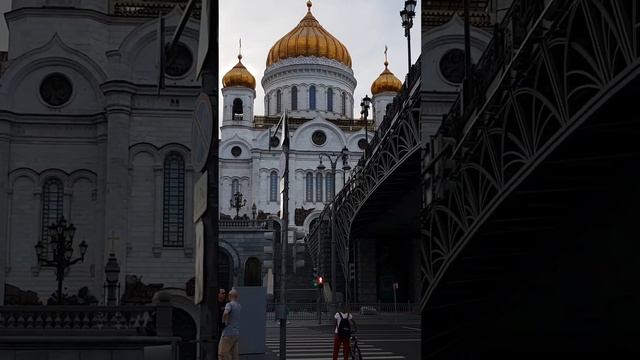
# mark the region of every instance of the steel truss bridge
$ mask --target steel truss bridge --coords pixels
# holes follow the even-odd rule
[[[626,191],[640,173],[631,163],[640,158],[637,146],[640,127],[637,105],[640,93],[640,0],[516,0],[495,30],[494,37],[474,69],[469,101],[454,103],[435,136],[425,140],[421,134],[419,76],[411,73],[400,97],[369,148],[364,161],[344,189],[324,211],[308,238],[308,248],[319,267],[326,263],[331,206],[335,212],[338,257],[346,288],[350,290],[348,273],[352,243],[362,225],[362,219],[394,195],[393,190],[417,172],[421,180],[422,200],[420,223],[422,238],[418,249],[420,256],[420,305],[423,317],[423,358],[467,358],[482,351],[460,350],[459,343],[469,344],[474,336],[492,343],[478,328],[504,336],[493,323],[501,309],[528,301],[526,296],[514,298],[514,294],[526,294],[527,280],[543,294],[545,287],[532,280],[561,267],[560,257],[576,258],[580,242],[575,239],[577,229],[597,229],[598,216],[607,217],[614,198],[630,196]],[[599,264],[606,256],[593,249],[590,259]],[[607,242],[593,240],[595,247],[606,253]],[[568,327],[563,331],[580,332],[579,327]],[[541,318],[553,321],[551,314],[545,312]],[[551,275],[544,278],[548,282],[558,281]],[[524,330],[522,339],[532,334]],[[581,236],[589,238],[589,230]]]

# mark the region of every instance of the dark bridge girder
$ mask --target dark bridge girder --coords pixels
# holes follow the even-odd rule
[[[523,45],[529,65],[510,73],[515,75],[502,90],[487,100],[503,104],[492,108],[495,114],[471,126],[467,139],[452,135],[467,152],[454,159],[458,167],[438,173],[432,186],[446,190],[434,193],[435,200],[425,212],[425,240],[423,244],[426,300],[423,312],[423,359],[461,359],[508,355],[520,358],[539,357],[544,354],[593,355],[609,358],[639,354],[638,336],[640,289],[636,286],[640,271],[640,246],[637,220],[640,208],[640,151],[637,147],[640,130],[640,121],[635,104],[640,94],[640,56],[637,29],[640,22],[639,1],[563,1],[564,11],[545,14],[553,30]],[[513,96],[528,93],[536,95],[529,100]],[[469,169],[483,169],[483,175],[470,175]],[[528,30],[532,33],[539,31],[535,26]]]

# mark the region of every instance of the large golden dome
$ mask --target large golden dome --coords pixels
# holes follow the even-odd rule
[[[307,1],[308,12],[298,25],[273,45],[269,52],[266,65],[268,67],[281,60],[288,58],[302,57],[311,56],[322,57],[338,61],[350,68],[352,64],[351,58],[346,46],[322,27],[311,12],[312,1]]]
[[[373,83],[372,82],[371,88],[372,96],[380,93],[389,91],[394,92],[399,92],[402,87],[402,83],[388,68],[388,61],[385,60],[384,65],[385,65],[385,69]]]
[[[246,68],[241,62],[242,56],[240,53],[238,56],[238,63],[228,72],[224,76],[222,80],[223,88],[235,86],[240,86],[250,88],[255,90],[256,82],[254,77]]]

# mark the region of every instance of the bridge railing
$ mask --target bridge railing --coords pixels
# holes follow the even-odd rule
[[[385,138],[404,122],[417,121],[409,116],[403,116],[408,108],[412,106],[419,94],[422,57],[420,57],[410,70],[399,93],[394,99],[392,104],[387,110],[386,115],[365,151],[364,155],[352,171],[350,177],[340,192],[326,205],[319,218],[326,220],[330,219],[331,207],[335,209],[338,215],[346,202],[361,198],[362,189],[369,188],[366,184],[370,182],[366,174],[367,163],[372,159],[376,158],[378,150],[385,142]],[[317,223],[310,231],[306,238],[307,248],[317,267],[323,261],[320,257],[322,232],[319,230],[326,225],[326,221]],[[347,266],[348,243],[344,238],[346,230],[343,225],[338,233],[337,250],[340,263],[344,270]]]
[[[509,76],[507,70],[513,68],[511,61],[515,58],[518,51],[527,38],[533,35],[533,29],[537,26],[545,9],[544,3],[549,1],[514,0],[511,7],[507,11],[500,24],[495,24],[494,35],[472,71],[471,87],[469,91],[469,100],[467,104],[463,104],[462,96],[458,97],[443,120],[442,129],[446,130],[447,136],[451,136],[459,142],[472,126],[471,119],[476,119],[475,115],[480,111],[500,83],[504,76]],[[522,62],[527,59],[518,59]]]

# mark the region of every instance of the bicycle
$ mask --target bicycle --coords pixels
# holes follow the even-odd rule
[[[358,345],[358,337],[352,334],[350,338],[350,345],[351,349],[350,356],[351,360],[363,360],[360,349]]]

